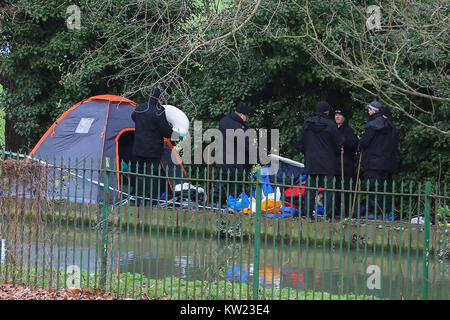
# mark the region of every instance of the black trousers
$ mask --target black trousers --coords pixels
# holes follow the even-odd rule
[[[392,174],[386,171],[372,170],[364,170],[364,185],[361,189],[366,189],[368,182],[369,186],[368,191],[375,192],[384,192],[384,184],[386,181],[386,192],[391,192],[392,188]],[[378,195],[370,194],[368,197],[368,204],[367,215],[376,215],[377,219],[382,219],[383,210],[386,216],[392,209],[392,196],[390,195],[376,194]]]
[[[320,188],[332,189],[333,185],[333,181],[334,175],[328,175],[311,174],[307,177],[307,181],[306,185],[309,187]],[[318,190],[307,189],[305,193],[305,204],[306,206],[305,211],[307,216],[312,217],[314,207],[318,193]],[[333,213],[333,207],[335,206],[334,197],[334,191],[329,191],[323,190],[324,195],[323,200],[323,204],[325,208],[325,213],[327,217],[331,218]],[[335,211],[334,216],[339,216]]]
[[[137,179],[136,188],[133,194],[137,196],[143,197],[145,192],[145,198],[159,199],[161,194],[166,191],[165,188],[165,178],[147,177],[143,177],[138,174]],[[160,162],[160,158],[148,158],[136,156],[136,160],[138,168],[137,170],[139,174],[144,174],[144,167],[145,169],[145,175],[156,175],[165,176],[164,170],[161,168],[158,174],[158,168],[161,167]],[[136,179],[136,176],[132,176],[132,179]]]
[[[353,190],[350,190],[350,180],[353,180],[352,188],[354,190],[355,179],[351,176],[344,176],[343,183],[344,181],[343,188],[346,191],[336,192],[335,197],[335,215],[340,215],[344,217],[348,217],[351,210],[352,202],[351,204],[350,199],[353,195],[353,192],[347,192]],[[342,176],[337,174],[334,178],[336,178],[335,189],[342,189]]]
[[[226,181],[222,182],[218,182],[215,186],[214,184],[213,201],[214,203],[218,203],[220,198],[222,205],[227,204],[228,196],[231,195],[236,199],[241,193],[245,193],[250,194],[251,190],[248,184],[243,184],[242,181],[244,181],[244,173],[241,171],[237,171],[234,169],[229,169],[229,180],[238,182],[228,182]],[[220,168],[216,175],[218,180],[228,180],[228,173],[222,169],[222,172],[220,176]],[[248,180],[245,176],[245,181],[249,181]]]

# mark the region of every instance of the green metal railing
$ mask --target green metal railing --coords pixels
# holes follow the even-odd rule
[[[100,289],[119,297],[147,298],[164,297],[181,299],[449,299],[449,208],[447,187],[430,182],[395,182],[373,187],[364,181],[350,181],[346,191],[335,178],[330,188],[311,180],[299,185],[292,176],[272,176],[270,182],[258,173],[256,178],[233,179],[232,173],[187,168],[186,174],[163,168],[136,168],[136,172],[118,170],[110,158],[94,167],[95,161],[66,159],[25,160],[3,154],[0,164],[0,283],[25,284],[31,287],[60,289],[70,287]],[[238,197],[242,192],[250,196],[243,208],[229,207],[229,195]],[[378,208],[373,218],[366,214],[372,198]],[[304,189],[304,195],[296,196],[283,192],[290,188]],[[175,188],[187,183],[189,191],[175,192]],[[326,211],[330,205],[332,213],[330,217],[320,214],[322,208]],[[327,203],[326,191],[331,193],[332,204]],[[298,215],[289,207],[298,204]],[[392,206],[392,219],[387,211]]]

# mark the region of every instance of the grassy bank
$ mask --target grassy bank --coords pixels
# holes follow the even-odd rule
[[[128,272],[118,274],[106,273],[106,288],[103,292],[118,298],[151,299],[162,297],[167,299],[206,300],[243,300],[253,299],[253,286],[241,283],[222,280],[213,282],[201,281],[188,281],[175,277],[167,277],[163,279],[150,279],[140,274],[133,274]],[[63,288],[66,281],[70,276],[61,271],[23,266],[22,268],[4,264],[0,268],[0,283],[12,283],[16,285],[23,284],[33,288],[50,288],[58,290]],[[339,295],[326,292],[308,290],[304,291],[298,291],[290,288],[276,289],[260,287],[258,291],[258,299],[265,300],[358,300],[378,299],[369,295],[356,295],[352,293]],[[94,292],[99,290],[100,276],[97,272],[88,274],[85,270],[80,272],[81,286],[79,280],[75,280],[75,286]]]

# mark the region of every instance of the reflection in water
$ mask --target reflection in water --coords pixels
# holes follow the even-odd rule
[[[259,268],[259,272],[258,276],[259,280],[258,282],[261,287],[280,289],[278,288],[288,287],[295,288],[303,291],[305,287],[304,282],[304,271],[291,270],[290,274],[288,269],[285,269],[284,279],[289,278],[292,280],[287,283],[281,283],[281,274],[279,269],[270,267],[264,268]],[[236,266],[232,266],[227,270],[226,277],[228,281],[242,282],[243,283],[252,284],[254,277],[254,269],[253,265],[245,265],[241,266],[237,265]],[[293,280],[297,279],[301,281]],[[320,273],[319,276],[320,279]]]
[[[385,252],[381,254],[380,249],[366,253],[352,249],[334,250],[327,248],[302,246],[291,250],[285,243],[269,243],[262,241],[260,251],[260,266],[258,270],[258,283],[263,290],[288,288],[300,290],[312,290],[343,294],[352,293],[380,296],[381,290],[368,290],[366,284],[368,276],[366,272],[368,265],[378,265],[382,271],[381,280],[384,297],[417,299],[422,297],[423,271],[423,257],[414,253],[409,255]],[[253,285],[255,274],[254,247],[252,243],[234,239],[220,239],[213,235],[190,237],[183,235],[172,236],[161,233],[157,235],[146,233],[135,236],[113,235],[108,248],[108,270],[117,273],[129,272],[143,274],[150,278],[157,279],[172,277],[188,280],[197,280],[214,283],[220,280]],[[30,260],[32,265],[40,265],[44,262],[60,269],[74,264],[91,273],[100,271],[101,251],[101,238],[74,229],[61,236],[61,240],[51,246],[47,242],[22,246],[24,263]],[[429,278],[431,282],[429,297],[433,299],[449,299],[449,262],[441,263],[433,257],[429,264]]]
[[[392,297],[398,299],[405,296],[408,290],[408,298],[412,299],[421,298],[423,281],[422,260],[416,265],[415,255],[409,258],[405,256],[401,257],[393,255],[392,259],[384,256],[382,261],[379,255],[361,258],[361,253],[354,250],[340,252],[319,248],[314,249],[301,247],[301,254],[295,254],[285,249],[283,253],[278,247],[262,246],[261,251],[261,265],[258,274],[258,283],[263,290],[290,288],[301,291],[308,290],[323,291],[331,293],[344,295],[351,293],[380,296],[382,290],[369,290],[365,284],[369,275],[365,272],[368,266],[374,264],[384,266],[381,281],[384,297]],[[187,280],[215,281],[222,280],[238,283],[253,284],[255,274],[253,256],[254,249],[251,243],[235,244],[223,243],[201,253],[198,248],[206,249],[204,243],[191,243],[188,251],[186,238],[181,243],[177,244],[173,251],[156,250],[150,254],[142,255],[133,255],[132,259],[120,259],[120,272],[138,272],[143,273],[150,277],[159,279],[172,276]],[[448,267],[431,261],[429,270],[433,277],[434,285],[431,289],[430,298],[442,299],[448,293],[449,277]],[[188,252],[189,255],[180,256],[173,253]],[[406,277],[408,267],[410,276]],[[270,258],[264,259],[263,253]],[[142,264],[143,269],[136,268]]]

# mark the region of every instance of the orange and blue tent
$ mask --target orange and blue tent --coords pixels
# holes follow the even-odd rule
[[[110,169],[116,171],[110,176],[109,183],[110,201],[114,202],[120,197],[120,193],[126,193],[126,189],[121,186],[122,181],[120,167],[121,161],[127,162],[131,158],[132,146],[135,128],[131,115],[137,104],[126,98],[109,94],[94,96],[77,103],[66,111],[52,124],[33,149],[29,155],[35,159],[39,159],[49,166],[59,170],[53,174],[54,178],[53,191],[61,198],[68,198],[73,201],[82,202],[91,202],[103,201],[104,195],[104,171],[109,157]],[[170,141],[165,139],[164,150],[161,162],[162,174],[174,177],[188,177],[180,158]],[[177,181],[169,178],[169,185],[172,190]],[[176,159],[175,163],[172,159]]]

